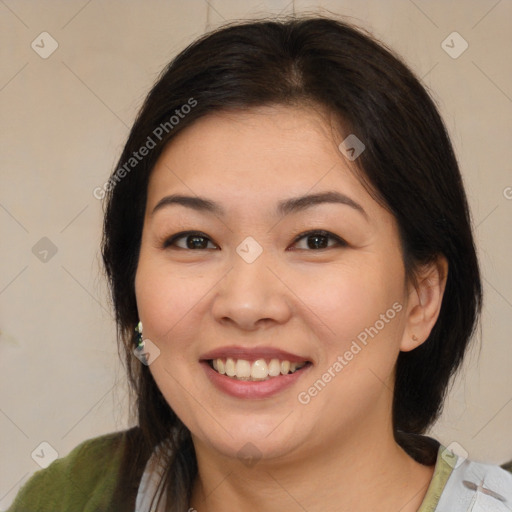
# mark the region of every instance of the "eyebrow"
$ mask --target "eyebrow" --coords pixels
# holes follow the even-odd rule
[[[361,213],[368,221],[368,215],[362,206],[346,195],[335,191],[327,191],[319,193],[301,196],[280,201],[277,205],[276,214],[282,217],[291,213],[295,213],[325,203],[333,203],[346,205]],[[155,206],[151,213],[152,216],[160,209],[173,205],[181,205],[195,210],[201,212],[211,213],[220,216],[225,216],[225,209],[219,204],[209,199],[202,197],[173,194],[163,197]]]

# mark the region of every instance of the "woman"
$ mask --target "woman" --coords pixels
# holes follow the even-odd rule
[[[166,68],[143,104],[114,174],[97,194],[107,196],[103,244],[103,256],[135,401],[138,426],[87,441],[27,482],[10,510],[197,510],[420,511],[511,510],[512,476],[503,469],[459,457],[423,433],[438,419],[450,378],[460,366],[479,317],[482,291],[466,196],[451,143],[432,100],[416,78],[392,52],[361,31],[338,20],[316,17],[277,21],[254,21],[232,24],[206,35],[179,54]]]

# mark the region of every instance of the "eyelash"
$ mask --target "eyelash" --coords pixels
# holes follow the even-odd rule
[[[319,235],[335,241],[337,245],[318,249],[300,249],[298,250],[315,251],[313,252],[321,251],[335,247],[345,247],[349,245],[346,241],[330,232],[323,230],[310,230],[299,235],[294,239],[293,244],[295,244],[302,239],[315,235]],[[197,231],[184,231],[176,234],[166,239],[163,243],[162,248],[165,249],[169,248],[174,245],[177,240],[190,236],[194,236],[207,239],[211,242],[210,238],[204,233]],[[180,247],[177,247],[178,249],[191,251],[196,250],[202,250],[200,249],[192,249]]]

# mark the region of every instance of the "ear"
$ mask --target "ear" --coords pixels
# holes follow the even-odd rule
[[[423,266],[415,273],[417,282],[408,284],[409,293],[406,314],[406,323],[400,348],[401,351],[411,351],[426,341],[437,320],[440,311],[448,274],[448,263],[445,257],[440,254],[435,261]]]

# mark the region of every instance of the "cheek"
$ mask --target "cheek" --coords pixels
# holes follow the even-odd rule
[[[198,391],[194,389],[194,381],[191,377],[196,369],[197,359],[196,348],[193,341],[197,336],[195,315],[204,314],[201,310],[201,299],[206,300],[205,294],[210,287],[202,278],[191,279],[180,275],[179,269],[171,269],[169,265],[147,255],[142,250],[135,281],[138,312],[143,323],[143,336],[156,344],[160,351],[159,355],[149,367],[151,373],[158,387],[162,392],[167,402],[180,418],[190,421],[191,404],[189,400],[189,394],[183,392],[184,387],[195,396],[199,396]]]
[[[189,364],[196,364],[201,348],[197,343],[202,328],[211,316],[211,302],[216,286],[223,273],[218,269],[180,264],[173,265],[161,257],[155,257],[151,254],[145,255],[142,251],[135,282],[138,311],[144,327],[144,335],[157,344],[167,365],[178,366],[181,371],[189,368]]]
[[[304,278],[297,280],[301,284],[296,293],[300,298],[304,297],[304,311],[309,311],[309,316],[318,326],[318,333],[323,341],[340,350],[362,333],[361,339],[366,331],[376,324],[379,331],[391,331],[390,327],[394,324],[393,332],[399,323],[397,310],[400,306],[392,306],[401,301],[401,281],[397,273],[378,265],[368,263],[363,269],[347,266],[337,266],[324,273],[318,273],[310,279]],[[383,321],[380,315],[384,315]]]
[[[190,319],[194,317],[201,308],[201,304],[207,300],[207,293],[211,286],[210,280],[197,275],[192,279],[189,271],[187,276],[180,274],[179,268],[173,268],[166,263],[141,255],[136,276],[136,294],[138,311],[144,327],[144,335],[153,338],[163,345],[174,345],[187,336],[185,331],[190,324]]]
[[[365,265],[365,270],[345,267],[328,273],[323,279],[303,283],[299,292],[301,297],[308,297],[304,311],[308,311],[309,324],[316,323],[315,337],[318,348],[318,367],[302,388],[301,400],[311,400],[311,410],[321,415],[322,411],[329,410],[334,424],[349,422],[366,414],[385,389],[391,389],[393,373],[399,351],[399,342],[403,328],[402,281],[394,271],[387,272],[382,265]]]

